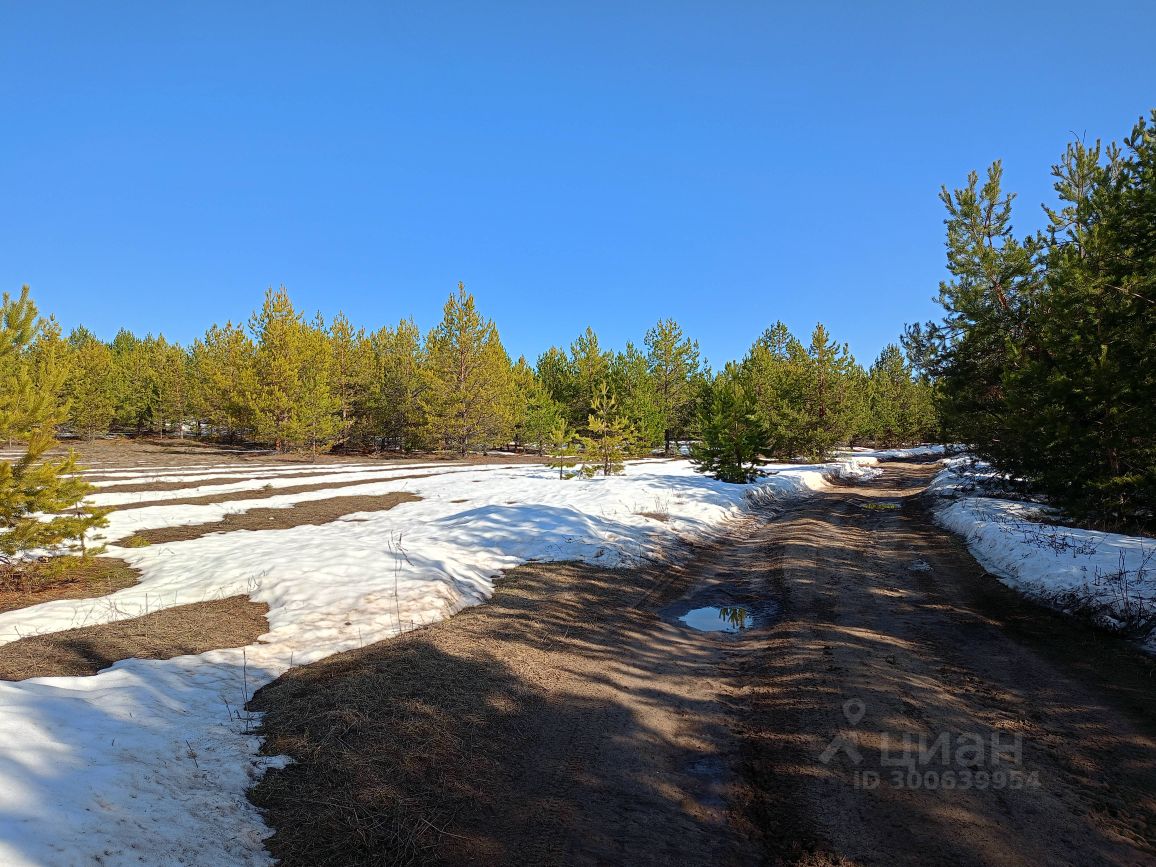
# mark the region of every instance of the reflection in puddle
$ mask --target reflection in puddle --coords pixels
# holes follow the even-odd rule
[[[694,609],[679,617],[680,620],[696,630],[713,632],[718,631],[733,633],[751,627],[753,620],[753,616],[746,608],[738,607],[705,607]]]

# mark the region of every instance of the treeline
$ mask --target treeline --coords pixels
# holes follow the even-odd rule
[[[284,290],[270,290],[248,323],[215,325],[188,346],[122,331],[107,343],[80,327],[66,337],[49,319],[28,351],[54,358],[62,373],[54,383],[55,397],[67,410],[65,426],[78,436],[93,437],[112,431],[215,438],[234,443],[263,443],[279,449],[451,450],[460,454],[510,446],[545,453],[584,436],[582,451],[595,449],[588,439],[599,428],[613,429],[624,453],[674,452],[677,442],[698,437],[723,383],[740,382],[758,422],[758,447],[765,455],[821,456],[835,445],[858,440],[890,445],[926,439],[937,430],[929,385],[916,378],[899,347],[889,346],[867,370],[819,324],[805,345],[779,322],[756,341],[745,358],[715,375],[702,359],[698,346],[673,320],[658,321],[638,346],[629,342],[621,352],[605,349],[589,327],[566,348],[551,347],[531,365],[524,357],[511,362],[494,323],[478,313],[473,296],[460,287],[446,302],[443,320],[424,336],[410,319],[371,332],[353,326],[343,314],[328,322],[296,311]]]
[[[1142,118],[1120,146],[1072,142],[1052,171],[1059,206],[1044,208],[1047,228],[1019,239],[1011,223],[1013,195],[1003,192],[1000,162],[990,167],[983,181],[973,172],[964,188],[940,193],[946,209],[948,267],[954,278],[940,285],[939,299],[946,312],[942,321],[908,327],[904,345],[921,370],[935,378],[948,430],[1003,470],[1038,487],[1070,512],[1109,528],[1156,529],[1156,113],[1148,123]]]

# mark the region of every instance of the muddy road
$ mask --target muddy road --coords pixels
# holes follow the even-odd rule
[[[751,514],[677,566],[611,571],[570,564],[530,564],[507,574],[491,602],[418,632],[291,671],[259,693],[251,706],[264,712],[269,751],[293,754],[298,763],[268,775],[253,794],[276,830],[269,849],[287,864],[419,863],[546,864],[926,864],[1156,864],[1156,666],[1127,645],[1071,623],[1022,599],[982,571],[958,541],[931,523],[917,495],[933,473],[932,465],[888,463],[883,478],[817,495],[779,515]],[[726,610],[715,626],[750,617],[749,628],[736,633],[695,631],[679,618],[706,606]]]

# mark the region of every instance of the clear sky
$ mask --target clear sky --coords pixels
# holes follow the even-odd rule
[[[189,341],[214,321],[245,319],[267,286],[285,284],[298,306],[375,327],[412,315],[423,329],[437,323],[445,296],[463,279],[516,357],[568,342],[588,324],[617,349],[663,316],[679,320],[715,365],[741,355],[763,328],[780,318],[803,336],[820,318],[866,362],[909,321],[935,315],[931,298],[943,273],[943,226],[937,190],[1000,157],[1021,204],[1018,228],[1034,228],[1050,188],[1049,170],[1073,132],[1117,140],[1156,103],[1156,2],[1077,2],[678,2],[513,2],[72,2],[0,0],[0,288],[30,284],[43,310],[110,338],[119,326]]]

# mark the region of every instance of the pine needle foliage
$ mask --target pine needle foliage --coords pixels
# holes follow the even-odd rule
[[[583,449],[584,467],[587,475],[595,475],[600,472],[607,476],[624,474],[624,461],[630,452],[635,436],[635,432],[627,419],[618,412],[617,401],[605,380],[594,393],[590,412],[587,419],[586,432],[579,438]]]
[[[734,483],[748,483],[758,475],[757,466],[767,446],[767,433],[763,425],[751,390],[743,383],[740,368],[729,364],[711,383],[709,400],[701,412],[699,420],[699,438],[691,446],[691,459],[698,471],[712,476],[722,481]]]
[[[15,299],[5,293],[0,301],[0,439],[23,444],[23,454],[14,461],[0,461],[0,556],[10,560],[35,549],[84,548],[84,533],[91,528],[105,525],[105,511],[84,507],[82,499],[94,489],[79,476],[74,453],[54,460],[45,456],[56,445],[55,428],[67,418],[67,406],[58,400],[65,372],[54,352],[34,353],[30,351],[44,327],[26,286]],[[54,516],[40,521],[41,514]]]
[[[504,440],[512,433],[514,384],[512,380],[510,363],[493,321],[483,318],[476,309],[474,297],[459,283],[458,291],[446,301],[442,322],[429,333],[426,342],[427,360],[425,374],[427,385],[423,398],[432,437],[463,457],[472,450],[490,447]]]

